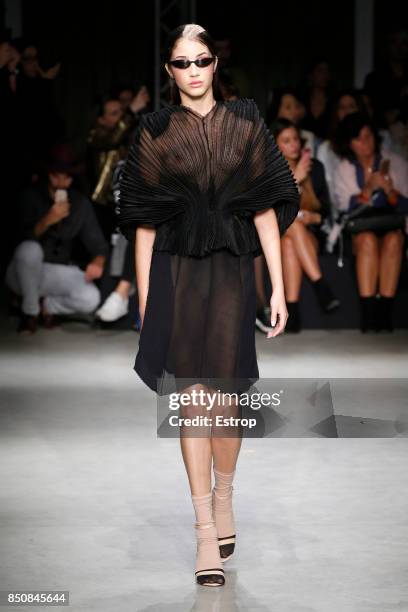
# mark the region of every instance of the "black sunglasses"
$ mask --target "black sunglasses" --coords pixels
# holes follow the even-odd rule
[[[209,66],[215,59],[215,55],[210,57],[206,57],[197,59],[198,60],[178,59],[172,60],[168,62],[171,66],[180,69],[186,69],[193,63],[195,63],[197,67],[202,68]]]

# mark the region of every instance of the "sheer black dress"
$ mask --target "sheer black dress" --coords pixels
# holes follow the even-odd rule
[[[253,220],[254,211],[275,208],[281,236],[294,219],[299,209],[299,194],[293,175],[252,99],[242,98],[235,101],[220,101],[204,116],[184,105],[172,105],[144,115],[121,176],[117,211],[119,228],[129,240],[134,240],[136,226],[150,223],[156,230],[151,262],[147,302],[134,369],[148,387],[160,395],[169,393],[168,379],[176,380],[176,389],[182,388],[185,380],[223,379],[225,389],[243,391],[259,378],[255,341],[256,296],[253,259],[263,251]]]

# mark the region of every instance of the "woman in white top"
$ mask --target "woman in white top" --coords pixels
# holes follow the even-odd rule
[[[318,160],[322,162],[324,166],[326,179],[329,190],[331,202],[334,204],[335,200],[334,177],[337,167],[342,158],[333,150],[333,144],[336,130],[339,123],[346,115],[358,111],[363,112],[365,109],[364,102],[360,94],[354,89],[344,89],[337,97],[334,103],[329,129],[328,138],[319,145],[316,156]]]
[[[360,113],[348,114],[340,123],[336,135],[335,150],[342,159],[335,173],[334,185],[336,197],[336,205],[340,211],[350,211],[362,206],[371,206],[379,210],[378,214],[384,213],[393,214],[397,212],[408,213],[408,163],[401,157],[388,151],[385,155],[380,146],[380,136],[368,116]],[[360,331],[387,329],[392,332],[392,308],[400,273],[405,234],[402,228],[390,230],[380,229],[360,232],[352,235],[352,251],[356,258],[356,269],[361,308]],[[378,291],[380,299],[376,299]]]
[[[295,90],[291,88],[285,88],[280,90],[274,90],[272,100],[269,106],[266,116],[266,121],[268,125],[279,118],[287,119],[300,126],[300,134],[305,146],[310,152],[313,157],[317,154],[318,140],[314,133],[301,127],[302,121],[306,115],[306,108]]]

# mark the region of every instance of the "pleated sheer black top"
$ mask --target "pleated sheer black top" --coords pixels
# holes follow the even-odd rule
[[[263,252],[253,220],[255,211],[271,208],[275,210],[281,236],[294,220],[299,209],[299,192],[291,170],[266,125],[253,99],[241,98],[234,101],[217,101],[211,110],[204,116],[185,105],[171,105],[143,115],[121,176],[116,211],[119,228],[126,237],[133,240],[138,224],[148,224],[157,228],[153,250],[188,256],[201,257],[220,249],[227,249],[235,255],[251,253],[255,256]]]

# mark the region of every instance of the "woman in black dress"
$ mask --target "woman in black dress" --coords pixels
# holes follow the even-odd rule
[[[280,237],[296,217],[299,207],[299,194],[293,175],[270,134],[253,100],[244,98],[232,101],[217,100],[217,60],[212,39],[200,25],[186,24],[171,32],[166,50],[165,67],[171,80],[172,103],[159,110],[143,115],[136,140],[131,148],[121,179],[117,209],[119,228],[129,240],[134,240],[139,307],[142,324],[139,346],[134,368],[143,381],[159,395],[165,395],[171,379],[178,391],[188,392],[191,402],[181,410],[182,416],[239,415],[239,400],[226,408],[219,400],[209,414],[208,405],[195,406],[193,393],[234,391],[237,397],[259,378],[255,342],[256,297],[254,279],[254,257],[264,251],[274,291],[270,301],[273,330],[267,337],[274,337],[284,331],[287,317],[281,266]],[[232,484],[242,439],[242,427],[196,427],[194,434],[187,434],[184,424],[180,429],[180,441],[196,517],[197,550],[195,571],[196,581],[202,585],[219,586],[225,583],[223,564],[233,553],[236,535],[232,505]],[[212,458],[214,462],[215,487],[211,490]]]
[[[318,257],[318,253],[324,250],[326,235],[321,228],[324,222],[331,218],[331,204],[323,164],[311,155],[310,150],[306,148],[297,125],[285,118],[277,118],[270,128],[276,142],[289,164],[300,190],[300,209],[298,217],[282,240],[282,259],[286,301],[289,317],[286,331],[299,332],[302,328],[299,303],[303,272],[309,278],[319,304],[323,312],[330,313],[337,309],[340,303],[322,273]]]

